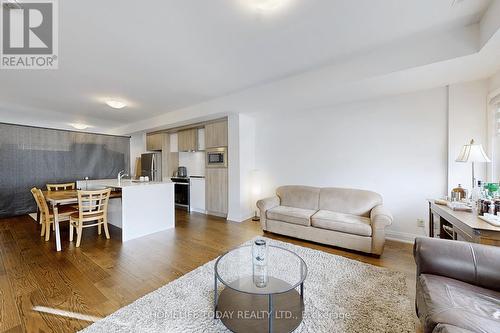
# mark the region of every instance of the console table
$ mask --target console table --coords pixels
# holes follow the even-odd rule
[[[439,216],[440,230],[439,238],[445,238],[466,241],[496,246],[500,246],[500,227],[496,227],[482,220],[472,213],[461,211],[455,211],[446,206],[435,204],[433,199],[428,199],[429,209],[429,236],[434,238],[434,219],[435,215]]]

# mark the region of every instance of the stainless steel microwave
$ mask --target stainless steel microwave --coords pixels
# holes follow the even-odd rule
[[[227,148],[210,148],[212,149],[207,149],[206,154],[206,167],[209,168],[227,168]]]

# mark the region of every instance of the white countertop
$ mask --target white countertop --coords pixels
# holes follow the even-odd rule
[[[123,188],[128,187],[145,186],[149,186],[165,184],[174,184],[170,181],[154,182],[156,181],[145,182],[133,181],[129,179],[122,179],[120,182],[116,179],[101,179],[99,180],[88,180],[89,187],[93,187],[100,186],[104,187]],[[78,182],[84,186],[86,180],[82,180]]]

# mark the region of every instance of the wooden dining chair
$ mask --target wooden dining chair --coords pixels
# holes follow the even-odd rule
[[[53,191],[58,191],[75,190],[76,188],[75,182],[71,182],[71,183],[50,184],[46,184],[47,190],[48,191],[52,192]],[[72,207],[74,210],[78,210],[78,205],[72,205]]]
[[[77,235],[76,247],[80,246],[83,228],[97,226],[99,236],[101,233],[101,226],[104,226],[105,235],[108,240],[110,238],[107,220],[107,216],[108,206],[111,190],[110,188],[102,190],[84,191],[78,190],[78,199],[79,211],[70,215],[70,242],[73,241],[74,228],[76,229]]]
[[[47,190],[50,191],[54,191],[71,190],[75,190],[76,187],[74,182],[69,183],[51,184],[46,184]]]
[[[45,236],[45,241],[49,241],[50,237],[50,226],[54,224],[54,215],[52,209],[48,205],[43,193],[40,189],[34,187],[30,190],[34,198],[40,213],[40,219],[39,223],[41,224],[41,236]],[[68,220],[71,214],[75,213],[75,209],[71,207],[67,206],[59,206],[58,212],[59,220]]]

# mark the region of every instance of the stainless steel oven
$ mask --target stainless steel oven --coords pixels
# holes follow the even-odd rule
[[[206,167],[209,168],[227,168],[227,148],[223,147],[221,148],[213,148],[207,149],[206,154]]]

